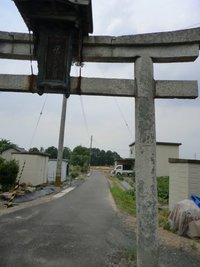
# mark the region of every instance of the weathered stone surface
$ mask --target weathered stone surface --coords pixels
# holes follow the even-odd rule
[[[135,160],[136,182],[137,224],[137,267],[158,267],[159,258],[158,241],[158,225],[157,202],[156,164],[156,146],[155,123],[154,89],[153,70],[153,63],[150,57],[141,57],[137,59],[135,66],[136,88],[135,109],[136,107],[135,118],[135,128],[136,130],[135,139],[136,137],[135,146],[136,155]]]
[[[198,82],[196,81],[172,81],[174,80],[169,81],[165,81],[159,80],[161,81],[155,81],[156,91],[156,98],[181,98],[186,99],[184,98],[191,99],[198,97]]]
[[[135,97],[136,91],[136,84],[134,80],[122,79],[114,79],[92,78],[81,78],[80,89],[78,85],[79,81],[77,77],[71,77],[71,94],[91,95],[102,96],[114,96]],[[197,81],[163,81],[155,81],[155,98],[196,98],[198,95],[198,86]],[[36,80],[36,76],[18,75],[14,75],[0,74],[0,91],[11,92],[37,93]],[[47,93],[60,93],[58,92],[48,91],[47,89]]]
[[[199,44],[192,44],[190,45],[158,46],[148,46],[144,47],[136,46],[131,47],[126,45],[122,46],[97,46],[91,47],[87,46],[83,47],[83,61],[90,62],[135,62],[139,56],[147,56],[147,55],[153,59],[153,62],[157,63],[180,62],[187,62],[194,61],[198,57],[199,53]]]
[[[154,45],[154,46],[159,45],[164,45],[181,44],[185,43],[189,44],[196,43],[200,44],[200,27],[199,27],[191,29],[174,31],[165,32],[149,33],[133,35],[119,36],[90,36],[84,39],[84,45],[89,45],[87,44],[94,45],[98,44],[103,45],[124,45],[124,44],[132,46],[135,45],[145,46]]]
[[[187,30],[161,33],[155,33],[136,35],[113,37],[115,36],[90,36],[85,38],[83,46],[83,61],[98,62],[134,62],[139,54],[144,56],[146,52],[153,58],[154,62],[172,62],[193,61],[198,56],[197,51],[199,49],[200,39],[200,28]],[[33,51],[31,44],[32,42],[32,37],[27,34],[18,33],[0,32],[0,57],[3,58],[30,60],[30,51]],[[144,49],[147,48],[147,51]]]

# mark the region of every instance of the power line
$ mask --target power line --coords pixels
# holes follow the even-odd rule
[[[124,121],[125,126],[126,126],[128,131],[131,138],[132,139],[133,139],[133,135],[128,124],[124,115],[116,98],[113,98],[117,106],[123,121]]]
[[[39,115],[36,125],[35,129],[34,129],[32,137],[30,142],[29,149],[31,148],[33,141],[35,137],[36,133],[40,120],[43,113],[44,108],[47,100],[48,95],[46,95],[44,102],[42,106],[42,108]]]
[[[86,113],[85,112],[83,100],[81,94],[80,97],[81,107],[83,118],[84,124],[89,140],[91,135],[90,133],[86,117]]]

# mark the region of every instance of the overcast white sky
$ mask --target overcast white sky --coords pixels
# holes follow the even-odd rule
[[[106,150],[110,149],[116,151],[123,157],[129,157],[129,144],[135,140],[134,117],[134,99],[117,97],[117,102],[113,97],[71,96],[68,101],[66,125],[65,145],[73,149],[77,144],[89,147],[91,134],[94,138],[93,147],[98,147]],[[112,35],[116,36],[134,34],[176,30],[200,26],[200,0],[125,0],[121,1],[117,0],[93,0],[93,9],[94,35]],[[47,148],[52,145],[57,146],[58,140],[62,99],[62,95],[45,95],[41,96],[29,94],[13,93],[2,93],[0,95],[0,138],[8,139],[12,142],[27,149],[34,146]],[[170,142],[181,142],[181,158],[200,158],[200,102],[199,98],[195,100],[156,100],[156,119],[157,141]],[[154,64],[154,79],[189,80],[196,80],[200,83],[200,59],[193,63],[175,64]],[[81,75],[89,77],[99,77],[134,78],[134,64],[85,64]],[[0,0],[0,31],[27,32],[27,29],[12,0]],[[9,61],[0,59],[0,73],[21,74],[30,74],[30,62]],[[36,132],[34,132],[44,102],[45,104]],[[83,103],[87,125],[86,127],[80,101]]]

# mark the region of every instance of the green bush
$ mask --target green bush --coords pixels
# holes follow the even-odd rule
[[[70,174],[72,179],[74,179],[79,176],[79,172],[77,171],[72,171],[71,174]]]
[[[19,166],[15,160],[7,161],[1,158],[0,159],[0,183],[2,186],[2,190],[5,191],[9,190],[15,183],[17,178],[17,175],[19,170]]]
[[[121,181],[125,180],[124,179],[123,176],[119,173],[115,176]]]
[[[169,177],[157,177],[157,181],[158,195],[158,199],[160,203],[166,204],[168,203],[169,193]]]

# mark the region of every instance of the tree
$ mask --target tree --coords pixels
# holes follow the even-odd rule
[[[8,190],[15,184],[17,177],[18,172],[19,170],[19,166],[15,160],[7,161],[1,158],[0,159],[0,183],[2,186],[2,190],[4,191]]]
[[[40,147],[39,153],[40,151],[40,153],[44,153],[45,151],[43,147]]]
[[[30,152],[34,152],[39,153],[40,152],[38,148],[36,147],[32,147],[34,148],[30,148],[29,151]]]
[[[114,163],[113,152],[112,152],[109,150],[108,150],[105,155],[106,161],[106,165],[113,165]]]
[[[58,151],[56,147],[52,146],[50,147],[47,148],[47,150],[46,148],[44,152],[50,155],[49,158],[52,159],[57,159],[57,155]]]
[[[78,147],[75,147],[71,155],[70,163],[75,166],[80,166],[82,171],[87,171],[89,164],[90,153],[88,148],[80,146],[76,146]]]
[[[10,141],[5,139],[1,139],[0,142],[0,153],[1,153],[6,150],[10,148],[13,148],[17,146],[11,142]]]
[[[106,164],[106,152],[103,150],[101,150],[100,153],[100,165],[103,166]]]
[[[113,165],[115,160],[120,159],[120,157],[118,153],[117,152],[107,151],[101,150],[97,148],[92,148],[91,163],[92,166],[98,166]]]
[[[92,148],[91,153],[91,165],[93,166],[97,166],[101,165],[100,162],[100,149],[96,148]]]
[[[64,147],[63,152],[63,159],[65,159],[70,160],[71,154],[72,153],[70,149],[68,147]]]

